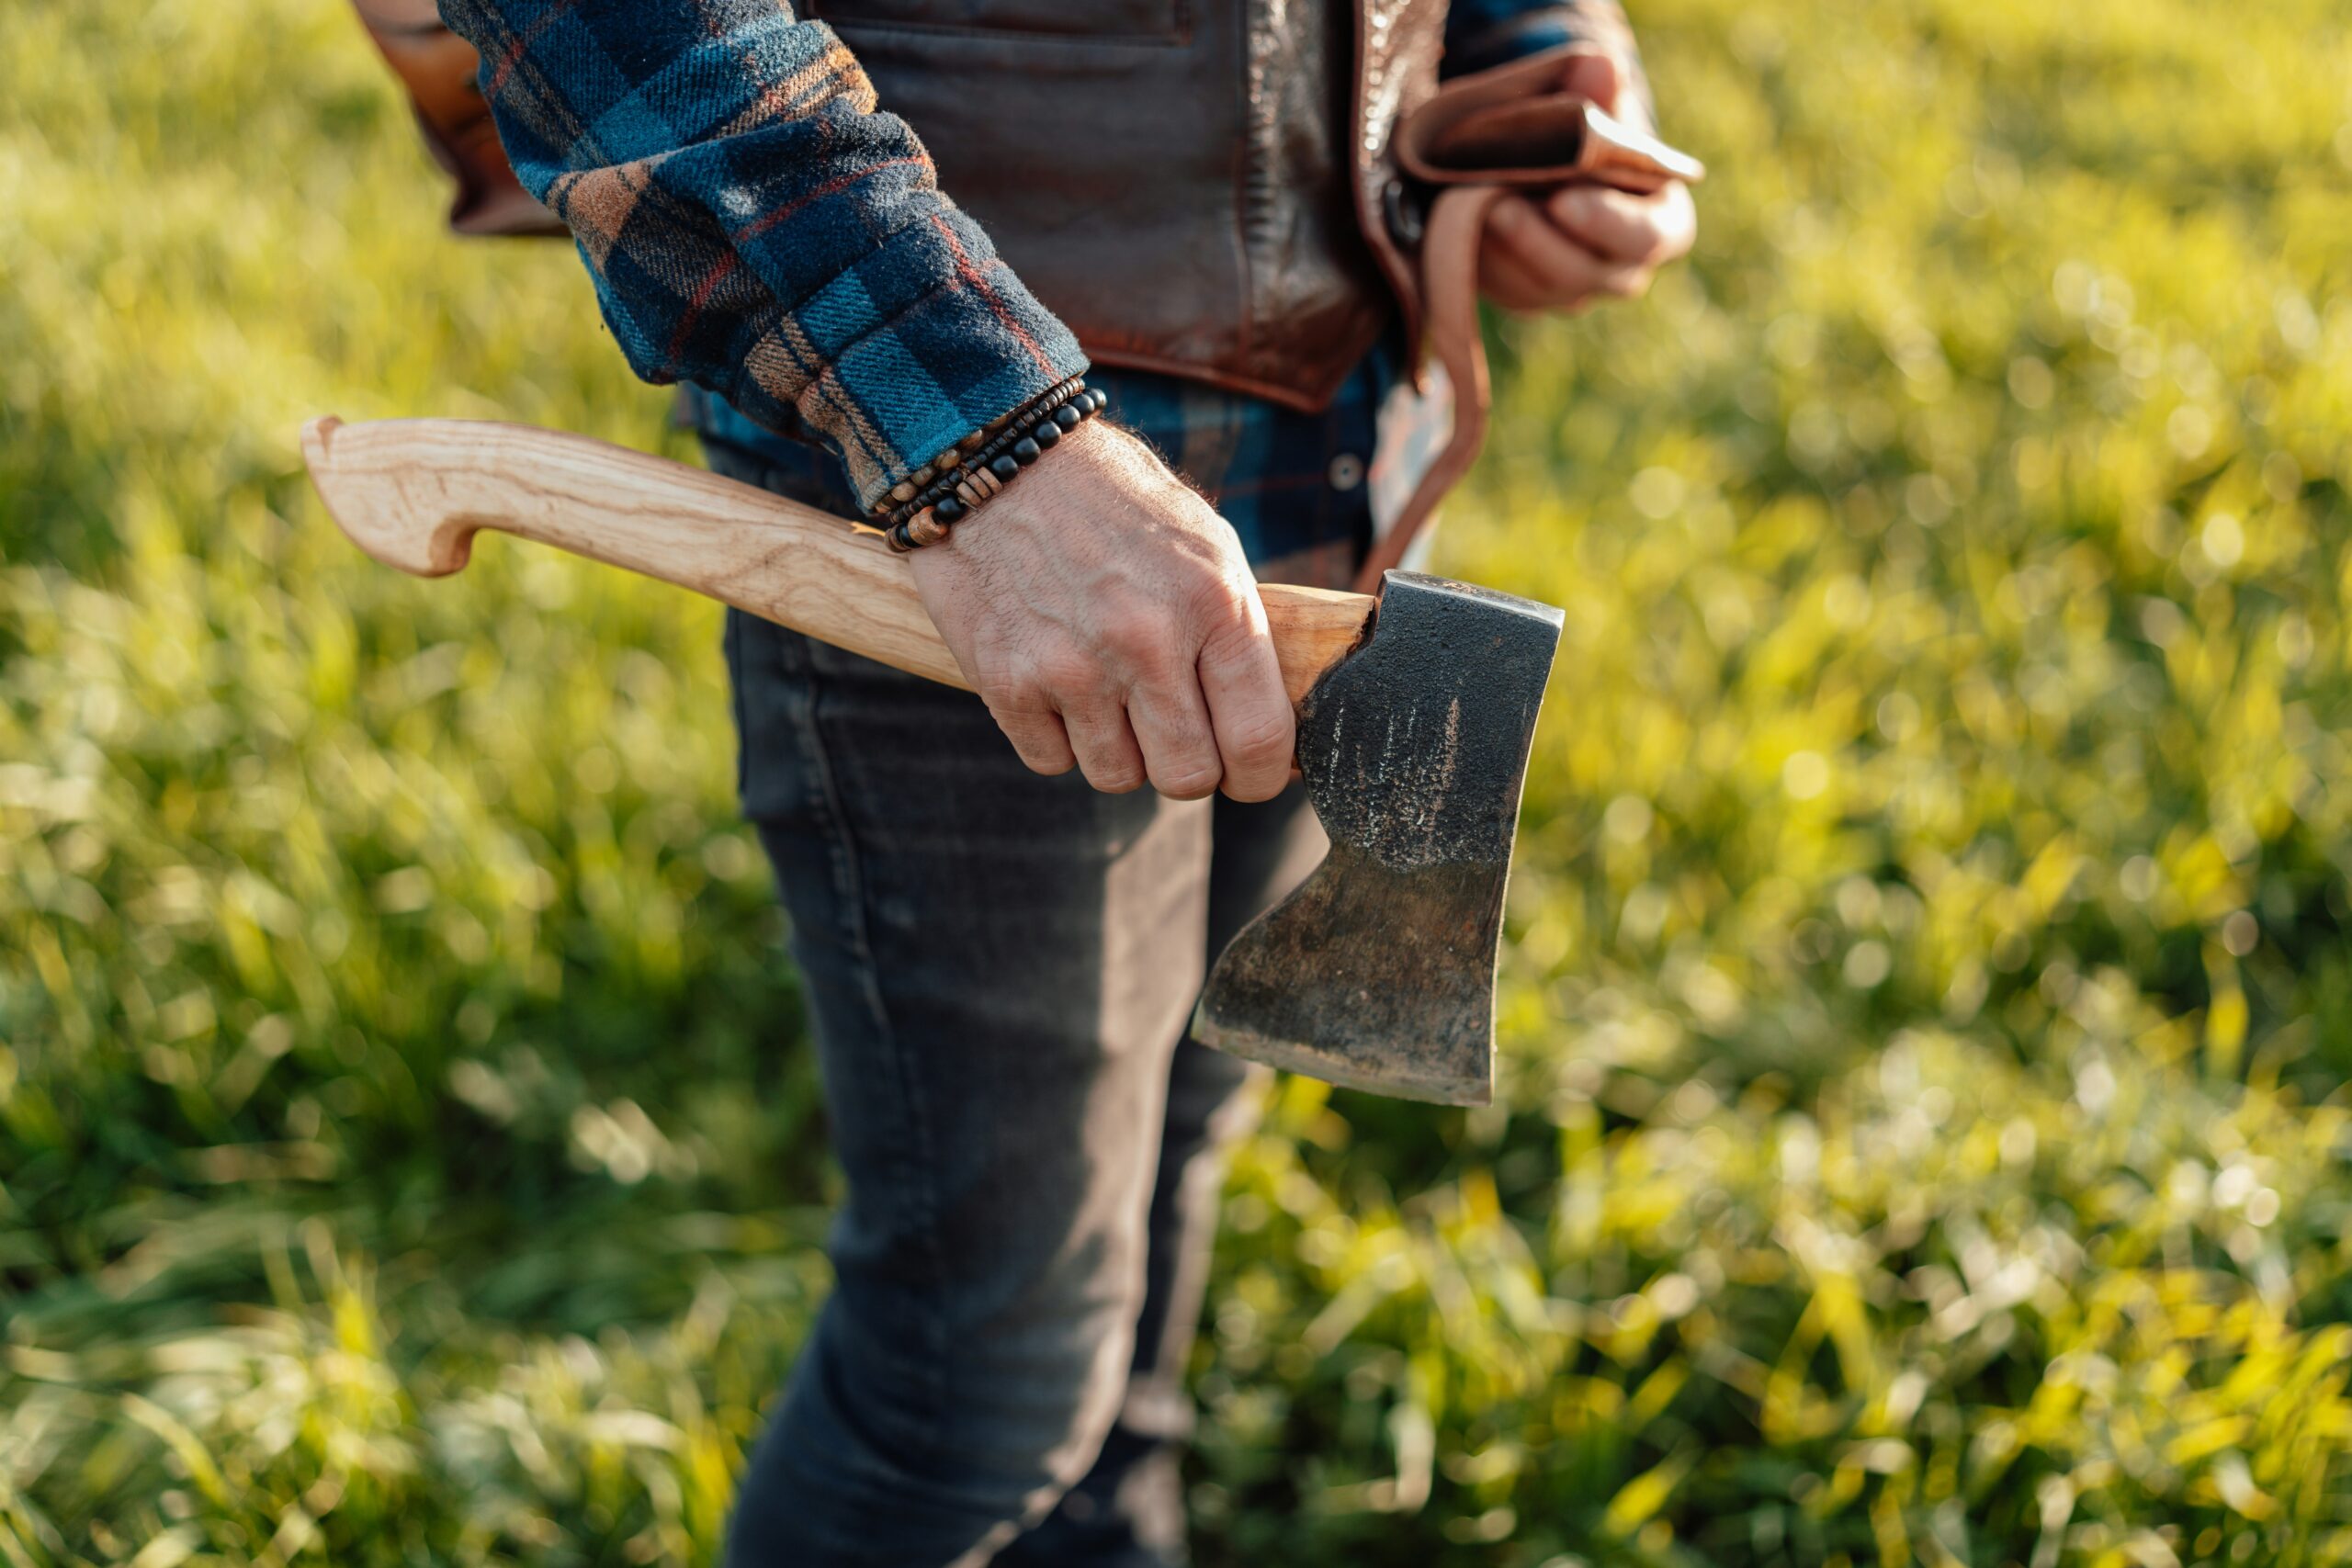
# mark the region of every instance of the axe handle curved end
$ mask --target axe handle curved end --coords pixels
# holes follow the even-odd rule
[[[474,534],[484,528],[513,534],[692,590],[905,671],[960,688],[970,685],[922,607],[910,574],[871,531],[857,533],[841,518],[695,468],[579,435],[497,422],[414,418],[347,423],[327,415],[307,424],[302,441],[308,468],[334,522],[371,558],[417,576],[444,576],[467,565]],[[1375,601],[1365,595],[1270,583],[1261,591],[1287,690],[1294,703],[1364,637]]]

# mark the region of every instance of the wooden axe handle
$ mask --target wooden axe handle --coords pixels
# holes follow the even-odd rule
[[[336,523],[369,557],[415,575],[438,577],[462,569],[478,529],[503,531],[686,588],[909,672],[967,690],[970,684],[923,610],[908,567],[875,536],[854,534],[842,518],[685,465],[582,436],[517,424],[444,419],[393,420],[347,424],[330,415],[308,423],[302,440],[310,473]],[[1362,638],[1374,601],[1366,595],[1269,583],[1261,590],[1287,690],[1294,704]]]

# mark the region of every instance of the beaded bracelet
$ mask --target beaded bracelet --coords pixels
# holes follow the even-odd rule
[[[996,493],[1064,436],[1107,404],[1105,393],[1079,386],[1050,404],[1043,400],[1008,424],[956,470],[895,512],[882,532],[893,553],[905,553],[945,539],[956,523]]]
[[[1014,446],[1024,436],[1035,436],[1048,417],[1086,391],[1082,380],[1075,377],[958,446],[958,463],[910,498],[899,498],[898,486],[890,497],[901,502],[877,525],[884,530],[903,523],[951,495],[972,506],[994,492],[981,475],[989,473],[992,462]],[[1057,435],[1040,444],[1051,446]]]
[[[880,527],[902,520],[951,489],[954,476],[967,466],[968,459],[1012,423],[1037,411],[1057,406],[1084,388],[1083,377],[1073,376],[1049,388],[1032,400],[948,446],[898,484],[867,509]]]

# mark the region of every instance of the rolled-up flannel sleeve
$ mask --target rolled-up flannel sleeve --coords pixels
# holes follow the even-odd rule
[[[1606,49],[1625,66],[1632,89],[1646,107],[1650,105],[1649,91],[1634,33],[1617,0],[1453,0],[1448,12],[1442,73],[1448,78],[1469,74],[1568,43],[1589,43]]]
[[[516,175],[570,227],[594,278],[605,319],[640,378],[704,385],[772,429],[811,428],[840,452],[859,499],[868,505],[957,440],[1087,367],[1075,337],[1017,280],[979,228],[938,189],[931,159],[905,121],[878,109],[869,79],[829,27],[797,17],[783,0],[442,0],[443,19],[481,53],[481,82]]]

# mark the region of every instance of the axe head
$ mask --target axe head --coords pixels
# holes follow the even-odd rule
[[[1484,1105],[1492,1100],[1494,985],[1505,886],[1533,729],[1564,618],[1560,609],[1453,581],[1390,570],[1368,641],[1323,677],[1299,705],[1297,750],[1309,800],[1332,842],[1328,858],[1292,895],[1236,935],[1211,972],[1193,1023],[1195,1038],[1233,1054],[1351,1088],[1448,1104]]]

